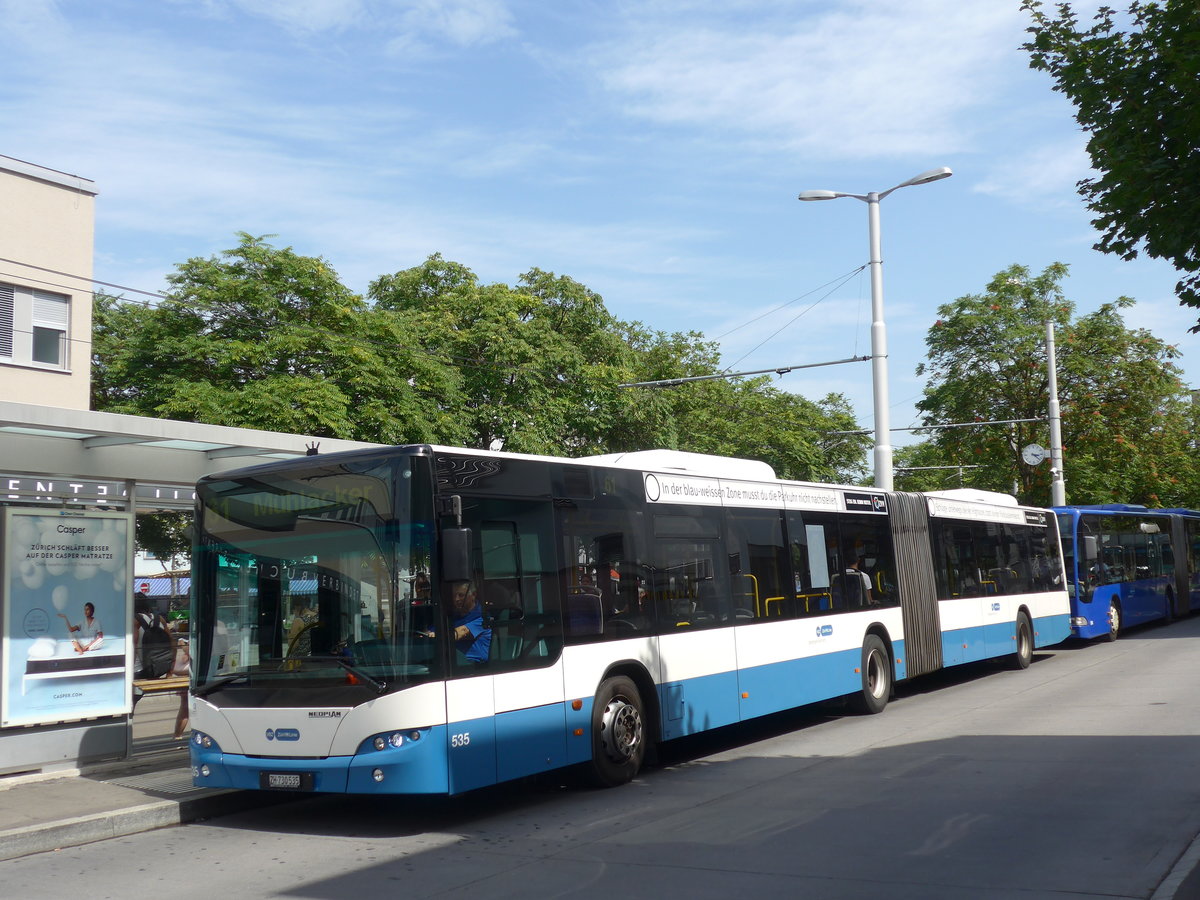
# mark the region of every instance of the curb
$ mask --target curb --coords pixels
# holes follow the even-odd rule
[[[144,832],[289,801],[298,798],[286,795],[263,796],[255,792],[218,790],[208,795],[180,800],[161,800],[115,810],[89,814],[40,825],[11,829],[0,833],[0,861],[31,855]]]

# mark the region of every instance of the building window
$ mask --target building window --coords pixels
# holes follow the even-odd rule
[[[16,285],[0,284],[0,362],[66,369],[68,362],[67,346],[69,335],[70,303],[69,296]]]

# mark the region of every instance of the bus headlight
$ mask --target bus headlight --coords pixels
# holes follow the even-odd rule
[[[204,733],[197,731],[193,731],[191,741],[198,747],[205,749],[212,749],[217,746],[215,742],[211,737]]]
[[[371,744],[376,751],[382,751],[391,748],[398,749],[404,744],[405,736],[402,732],[391,732],[393,733],[377,735],[371,740]]]

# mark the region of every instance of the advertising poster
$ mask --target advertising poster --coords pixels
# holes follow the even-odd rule
[[[5,508],[3,528],[3,653],[0,657],[0,726],[30,725],[128,713],[131,709],[129,682],[132,662],[130,571],[132,557],[133,517],[128,513]]]

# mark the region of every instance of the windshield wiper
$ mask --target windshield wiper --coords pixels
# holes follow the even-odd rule
[[[378,694],[384,694],[387,690],[387,684],[374,678],[342,657],[332,657],[337,663],[352,675],[363,680],[375,689]]]
[[[216,679],[198,687],[192,691],[194,696],[201,697],[218,690],[228,684],[241,679],[246,679],[250,676],[248,672],[242,672],[229,675]]]

